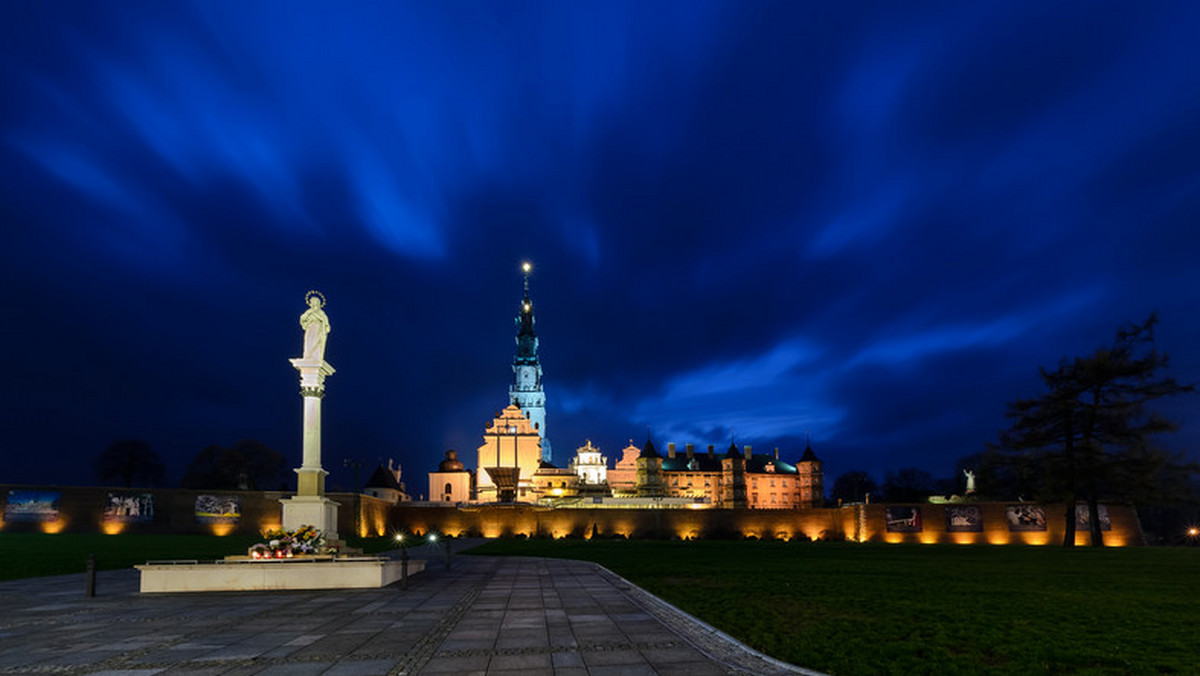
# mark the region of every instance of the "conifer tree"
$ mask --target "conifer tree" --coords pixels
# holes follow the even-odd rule
[[[1113,343],[1086,357],[1064,358],[1055,370],[1039,369],[1048,391],[1038,397],[1010,402],[1007,414],[1013,425],[1000,436],[1000,448],[1015,455],[1019,461],[1037,465],[1043,473],[1043,499],[1060,499],[1066,504],[1064,546],[1074,546],[1077,500],[1087,501],[1091,542],[1095,547],[1103,544],[1098,502],[1102,499],[1139,499],[1153,489],[1153,477],[1172,464],[1172,457],[1152,445],[1153,436],[1175,430],[1175,424],[1147,408],[1149,402],[1194,390],[1194,385],[1182,385],[1166,374],[1169,357],[1154,347],[1155,314],[1140,324],[1131,324],[1119,330]],[[1179,465],[1172,468],[1179,472],[1191,471],[1191,467]]]

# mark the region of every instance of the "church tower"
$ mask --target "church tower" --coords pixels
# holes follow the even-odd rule
[[[516,339],[517,350],[513,363],[514,380],[509,389],[510,404],[518,406],[528,417],[530,422],[541,438],[542,460],[549,463],[552,457],[550,441],[546,438],[545,421],[545,398],[542,380],[542,371],[537,355],[538,341],[534,328],[535,322],[532,302],[529,291],[529,276],[533,267],[528,261],[521,265],[524,276],[524,294],[518,315],[515,320],[518,331]]]

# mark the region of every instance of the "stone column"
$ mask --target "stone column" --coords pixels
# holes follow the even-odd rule
[[[285,529],[292,530],[304,525],[311,525],[324,532],[327,542],[333,544],[338,540],[337,525],[337,509],[339,504],[325,497],[325,478],[328,473],[321,467],[321,404],[324,394],[324,379],[335,372],[334,368],[322,359],[300,358],[289,360],[300,373],[301,394],[303,399],[303,451],[301,467],[297,468],[298,484],[296,496],[281,501],[283,505],[282,524]]]

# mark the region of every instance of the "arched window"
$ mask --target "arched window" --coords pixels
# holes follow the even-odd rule
[[[448,495],[452,493],[452,484],[448,482],[447,481],[444,488],[444,492]]]

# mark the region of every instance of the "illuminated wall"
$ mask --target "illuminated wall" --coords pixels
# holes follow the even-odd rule
[[[281,500],[292,494],[283,492],[164,489],[130,489],[106,487],[52,487],[21,485],[0,485],[0,516],[10,494],[49,493],[58,495],[55,514],[37,519],[0,521],[0,530],[8,532],[97,532],[110,534],[127,533],[238,534],[255,535],[266,529],[280,526]],[[360,494],[362,532],[383,535],[389,533],[392,503]],[[354,533],[354,495],[349,493],[328,493],[329,497],[340,504],[338,532],[347,535]],[[153,515],[148,517],[145,513],[123,514],[113,508],[113,496],[145,495],[153,505]],[[220,514],[213,512],[211,504],[236,504],[236,509],[223,508]]]
[[[845,525],[845,539],[875,542],[943,544],[1025,544],[1030,545],[1061,544],[1064,536],[1066,519],[1066,506],[1062,504],[1041,504],[1006,502],[980,502],[952,504],[850,505],[841,509],[855,511],[855,519]],[[1105,546],[1124,546],[1144,544],[1141,528],[1134,509],[1129,505],[1105,504],[1109,528],[1103,532]],[[1086,526],[1077,524],[1076,545],[1090,545],[1090,537]],[[906,525],[904,510],[917,510],[920,518],[919,528]],[[976,510],[976,514],[962,520],[964,508]],[[860,529],[855,538],[855,523]]]
[[[842,507],[795,510],[731,509],[579,509],[557,509],[532,505],[480,505],[461,508],[400,505],[391,507],[392,524],[399,529],[461,535],[548,537],[608,537],[688,539],[705,538],[731,538],[841,540],[878,542],[988,544],[1059,544],[1062,539],[1063,505],[1045,505],[1045,530],[1013,530],[1009,524],[1007,510],[1013,503],[974,503],[972,509],[947,522],[947,509],[953,505],[850,505]],[[1123,505],[1106,505],[1111,526],[1105,533],[1106,546],[1142,545],[1141,530],[1133,508]],[[920,528],[898,533],[888,530],[888,508],[896,510],[894,517],[913,514],[904,509],[919,508]],[[1076,542],[1086,544],[1086,531],[1080,531]]]
[[[399,529],[454,535],[570,537],[693,538],[733,538],[838,540],[903,543],[1059,545],[1063,539],[1066,505],[1001,502],[950,504],[854,504],[836,508],[789,510],[689,508],[655,509],[617,508],[555,509],[533,505],[414,506],[409,503],[395,504],[360,494],[360,535],[383,536]],[[279,525],[282,499],[291,493],[243,491],[199,491],[176,489],[116,489],[108,487],[57,487],[0,484],[0,500],[6,500],[12,491],[56,494],[58,509],[51,520],[1,520],[0,531],[55,532],[254,534]],[[1142,531],[1133,507],[1106,503],[1106,546],[1143,545]],[[155,510],[151,519],[114,519],[109,505],[114,492],[151,495]],[[197,497],[237,498],[237,517],[215,519],[198,514]],[[338,531],[346,536],[355,532],[354,494],[330,492],[329,497],[339,503]],[[1089,545],[1088,529],[1077,527],[1076,544]],[[919,512],[919,527],[915,526],[913,509]]]

